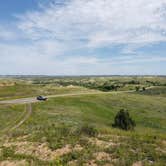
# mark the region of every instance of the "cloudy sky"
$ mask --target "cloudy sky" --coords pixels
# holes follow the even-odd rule
[[[78,0],[0,0],[0,74],[45,74],[52,75],[70,75],[115,74],[147,74],[151,75],[155,74],[166,75],[166,0]]]

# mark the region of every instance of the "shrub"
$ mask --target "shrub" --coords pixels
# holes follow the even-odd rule
[[[121,109],[117,114],[115,117],[114,122],[115,123],[111,126],[115,127],[125,130],[133,130],[136,125],[135,124],[134,120],[132,120],[127,110]]]
[[[137,86],[135,87],[136,91],[139,91],[141,89],[139,88],[141,87]]]
[[[135,80],[132,80],[127,83],[129,84],[140,84],[140,82]]]
[[[143,86],[142,91],[145,91],[147,89],[144,87]]]
[[[117,85],[112,85],[106,82],[107,83],[105,83],[97,88],[102,91],[107,91],[116,90],[120,87]]]
[[[81,135],[82,134],[92,137],[93,137],[97,136],[98,132],[97,129],[92,126],[91,126],[87,124],[84,125],[80,128],[79,129],[77,132],[77,134]]]

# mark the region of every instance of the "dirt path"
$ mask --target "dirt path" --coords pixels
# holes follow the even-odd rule
[[[32,112],[32,106],[29,102],[29,104],[27,104],[25,110],[26,108],[26,113],[24,117],[22,117],[24,118],[20,120],[22,121],[20,121],[14,126],[9,130],[13,130],[20,127],[30,116]]]
[[[63,97],[72,96],[76,96],[85,95],[89,95],[104,94],[112,94],[125,93],[134,92],[134,90],[129,90],[131,91],[120,91],[104,92],[84,92],[76,93],[64,94],[50,95],[45,97],[50,98]],[[35,97],[31,97],[29,98],[25,98],[15,99],[0,101],[0,104],[21,104],[32,103],[39,102]]]
[[[6,128],[2,129],[0,132],[0,134],[4,134],[6,133],[10,134],[11,131],[16,129],[18,128],[31,116],[32,112],[32,107],[31,103],[29,103],[25,105],[25,109],[24,113],[20,115],[17,119],[14,120],[14,122],[6,126]]]
[[[83,92],[73,93],[67,94],[63,94],[49,95],[45,97],[49,98],[63,97],[72,96],[87,95],[105,94],[115,94],[124,93],[128,93],[137,92],[134,90],[129,90],[127,91],[119,91],[103,92],[98,91],[94,92]],[[38,102],[40,101],[36,100],[36,97],[32,97],[28,98],[24,98],[16,99],[6,100],[0,101],[0,104],[22,104],[33,103]],[[151,87],[147,87],[146,89],[150,89],[154,87],[152,85]]]

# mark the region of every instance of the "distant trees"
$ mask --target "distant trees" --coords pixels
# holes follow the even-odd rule
[[[131,81],[126,82],[129,84],[140,84],[140,82],[135,80],[131,80]]]
[[[114,85],[105,84],[99,87],[100,90],[105,91],[117,90],[118,86]]]
[[[156,81],[152,81],[146,80],[146,84],[147,83],[153,86],[164,86],[164,83]]]
[[[133,130],[136,125],[134,119],[133,121],[129,114],[127,110],[121,109],[117,114],[115,117],[114,122],[115,123],[111,125],[114,127],[119,128],[125,130]]]
[[[142,91],[145,91],[147,89],[144,87],[143,86]]]
[[[137,85],[135,88],[136,91],[139,91],[140,89],[139,85],[138,87]]]
[[[145,91],[146,89],[147,88],[143,87],[136,86],[135,89],[137,92],[140,91]]]

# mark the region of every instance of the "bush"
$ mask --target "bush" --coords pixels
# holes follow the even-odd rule
[[[143,86],[142,91],[145,91],[147,89],[144,87]]]
[[[105,83],[97,88],[102,91],[107,91],[116,90],[120,87],[117,85],[112,85],[106,82],[107,83]]]
[[[135,87],[136,91],[139,91],[141,89],[139,88],[141,87],[137,86]]]
[[[92,137],[94,137],[98,135],[98,133],[97,129],[92,126],[85,124],[87,125],[83,125],[78,131],[77,129],[77,134],[81,135],[82,134]]]
[[[133,130],[136,125],[135,124],[134,120],[132,120],[127,110],[121,109],[117,114],[115,117],[114,122],[115,123],[111,126],[115,127],[125,130]]]

